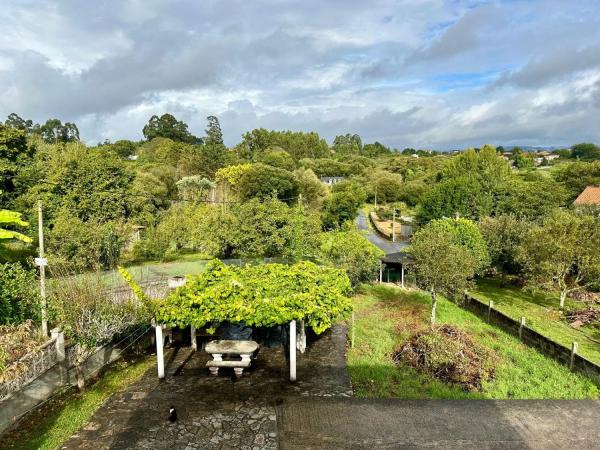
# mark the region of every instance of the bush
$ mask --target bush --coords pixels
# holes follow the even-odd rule
[[[448,325],[444,325],[437,328],[415,334],[399,350],[394,353],[393,358],[396,363],[405,362],[417,369],[427,372],[435,378],[445,382],[461,385],[466,391],[481,391],[485,383],[493,379],[496,357],[491,351],[473,341],[467,333],[455,327]]]
[[[34,350],[45,341],[45,337],[37,331],[32,321],[28,320],[18,325],[11,326],[5,325],[0,325],[0,383],[8,380],[22,373],[27,367],[17,361],[28,353]]]
[[[8,263],[4,264],[0,264],[0,325],[20,323],[27,318],[36,318],[38,314],[39,296],[35,273],[33,271],[25,269],[20,263]]]
[[[346,232],[331,232],[323,234],[321,249],[321,259],[325,262],[335,267],[345,270],[353,286],[355,286],[363,282],[372,282],[376,277],[380,263],[379,258],[384,255],[384,252],[372,244],[361,234],[355,231],[350,231]]]

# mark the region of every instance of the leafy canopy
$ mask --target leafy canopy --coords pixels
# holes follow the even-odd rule
[[[269,327],[285,324],[292,320],[304,320],[315,332],[320,333],[331,327],[335,320],[347,316],[352,310],[351,300],[347,296],[350,291],[350,281],[343,271],[337,269],[320,267],[310,262],[303,262],[292,265],[272,264],[239,267],[226,265],[215,259],[208,264],[205,272],[189,279],[185,286],[178,288],[156,307],[156,321],[172,326],[186,326],[191,324],[198,328],[209,325],[213,328],[222,322],[243,323],[250,326]]]

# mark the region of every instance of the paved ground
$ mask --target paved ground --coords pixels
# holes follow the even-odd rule
[[[600,402],[596,401],[424,401],[353,399],[290,399],[278,407],[279,437],[281,448],[286,450],[307,449],[367,449],[428,448],[459,449],[587,449],[600,448]]]
[[[203,351],[192,355],[179,376],[167,376],[166,381],[158,382],[154,369],[124,392],[114,395],[93,417],[90,422],[63,446],[68,449],[133,449],[278,449],[277,404],[282,404],[286,398],[350,397],[352,392],[345,365],[346,328],[341,326],[336,326],[310,345],[305,354],[298,357],[298,383],[289,383],[287,368],[282,348],[274,349],[262,348],[257,359],[241,380],[233,381],[233,372],[225,370],[216,378],[210,378],[204,365],[208,357]],[[179,419],[174,425],[167,421],[168,408],[172,405],[177,409]],[[188,354],[186,350],[179,353],[169,366],[171,370],[183,362]]]
[[[372,243],[381,249],[387,254],[401,251],[404,248],[409,244],[405,242],[392,242],[382,237],[370,228],[368,224],[368,219],[364,212],[360,211],[359,215],[356,220],[356,223],[359,230],[367,232],[367,239]]]

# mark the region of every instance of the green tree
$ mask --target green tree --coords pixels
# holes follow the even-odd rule
[[[323,226],[325,230],[337,230],[345,223],[355,219],[358,213],[359,208],[363,205],[367,198],[367,193],[364,187],[356,182],[347,181],[338,184],[334,186],[331,196],[325,201],[323,215]]]
[[[409,250],[414,259],[413,267],[416,275],[416,279],[419,286],[430,293],[432,299],[431,318],[431,326],[433,327],[436,321],[437,296],[441,294],[452,297],[462,294],[466,288],[470,285],[469,281],[474,277],[479,265],[477,259],[468,248],[455,242],[455,237],[453,232],[447,228],[438,226],[433,222],[421,228],[414,234]]]
[[[215,116],[207,116],[208,125],[206,131],[206,137],[204,141],[206,145],[219,145],[223,146],[223,137],[221,127],[218,118]]]
[[[547,215],[554,209],[568,204],[568,194],[564,186],[550,178],[533,171],[527,178],[519,177],[513,177],[502,184],[498,189],[495,195],[495,202],[494,211],[495,215],[513,215],[521,219],[530,220],[537,220]]]
[[[332,148],[337,156],[344,155],[361,154],[363,149],[362,140],[358,134],[348,134],[344,135],[339,135],[335,137]]]
[[[185,200],[197,201],[206,200],[211,191],[216,188],[216,184],[212,181],[199,175],[184,177],[176,183],[178,189],[181,197]]]
[[[556,290],[560,292],[560,307],[563,308],[567,295],[597,281],[600,276],[600,220],[596,217],[588,215],[577,215],[566,211],[556,210],[546,218],[541,225],[532,226],[519,250],[519,262],[523,264],[528,283],[534,287],[541,287],[550,290]]]
[[[172,115],[167,113],[159,117],[157,115],[153,115],[143,129],[143,136],[149,141],[158,137],[167,138],[175,141],[193,144],[203,142],[200,138],[193,136],[188,130],[188,126],[184,121],[179,121]]]
[[[23,131],[27,134],[31,133],[33,129],[33,124],[32,120],[26,120],[22,118],[16,113],[10,113],[4,123],[5,126],[15,128]]]
[[[341,269],[345,270],[353,286],[356,286],[361,283],[373,281],[376,277],[379,268],[380,262],[379,258],[384,255],[384,252],[372,244],[360,233],[356,231],[340,231],[336,232],[322,233],[320,252],[321,259],[328,264]]]
[[[518,260],[519,250],[522,244],[531,224],[527,222],[524,222],[511,215],[502,215],[495,218],[488,217],[482,220],[479,225],[481,232],[485,239],[490,255],[491,261],[491,265],[499,271],[502,277],[502,284],[503,286],[506,274],[515,274],[520,273],[522,267]]]
[[[600,160],[600,147],[592,143],[583,143],[572,146],[571,151],[571,157],[576,159],[585,160]]]
[[[68,142],[79,141],[80,139],[78,127],[73,123],[67,122],[63,124],[59,119],[53,118],[55,119],[49,119],[42,125],[35,125],[32,130],[32,133],[39,134],[44,141],[48,143],[64,143]]]
[[[303,204],[312,210],[316,210],[320,209],[329,194],[327,187],[318,179],[312,170],[300,168],[294,171],[294,174],[298,182],[299,195],[301,195]]]
[[[485,192],[483,187],[476,178],[469,176],[462,176],[443,180],[423,195],[417,211],[417,218],[420,223],[425,223],[431,220],[447,217],[453,217],[457,215],[475,220],[489,215],[493,207],[493,197]]]
[[[511,151],[512,156],[510,157],[513,161],[515,166],[519,169],[523,169],[530,168],[534,167],[534,162],[533,157],[531,154],[523,152],[523,150],[519,147],[514,147]]]
[[[293,171],[297,165],[294,160],[284,149],[273,148],[264,153],[261,160],[262,163],[275,167],[289,171]]]
[[[37,306],[39,302],[38,287],[35,274],[33,270],[29,270],[18,263],[0,263],[0,325],[15,324],[21,323],[25,320],[38,317]]]
[[[392,152],[390,148],[376,141],[377,142],[366,144],[364,145],[362,153],[365,156],[371,158],[377,158],[383,156],[390,155]]]
[[[239,158],[249,161],[256,161],[260,160],[261,155],[270,148],[278,147],[289,153],[295,160],[299,160],[303,158],[322,158],[330,155],[329,147],[324,139],[314,132],[307,133],[287,131],[272,131],[261,128],[253,130],[244,134],[242,143],[236,147]]]
[[[587,162],[580,161],[567,164],[560,164],[553,173],[555,179],[564,185],[568,191],[570,201],[572,201],[588,186],[600,185],[600,161]]]
[[[298,189],[298,183],[293,174],[285,170],[259,163],[251,165],[250,169],[242,173],[237,184],[237,190],[242,201],[248,200],[252,198],[265,199],[274,196],[290,203],[297,201]]]

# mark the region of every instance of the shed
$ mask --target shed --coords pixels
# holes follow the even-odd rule
[[[403,289],[405,286],[405,272],[409,266],[413,264],[414,260],[411,254],[407,252],[393,252],[395,253],[390,253],[380,258],[380,267],[379,282],[383,283],[383,278],[384,268],[387,272],[387,280],[390,281],[390,274],[392,274],[392,279],[394,279],[394,273],[397,277],[399,273],[399,280]]]

